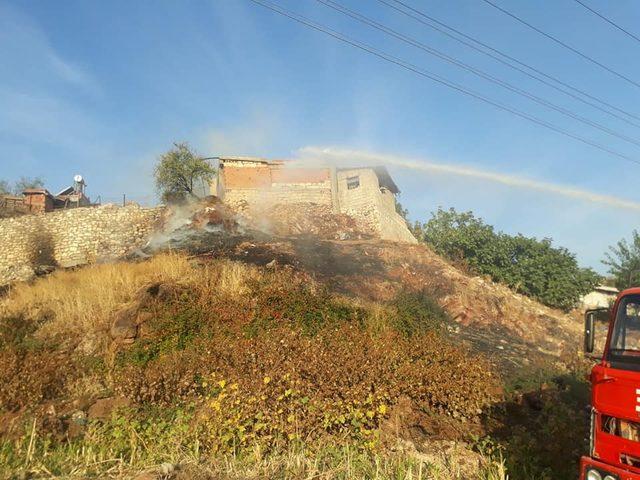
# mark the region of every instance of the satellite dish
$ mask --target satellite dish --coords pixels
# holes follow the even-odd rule
[[[74,176],[74,181],[77,183],[82,183],[83,181],[83,177],[80,175],[78,174]]]

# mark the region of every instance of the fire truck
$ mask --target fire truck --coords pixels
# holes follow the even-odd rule
[[[591,412],[588,456],[582,456],[580,467],[580,480],[640,480],[640,287],[621,291],[611,309],[588,310],[585,314],[584,350],[587,355],[598,360],[590,373],[591,391]],[[596,343],[603,344],[603,348],[596,348]]]

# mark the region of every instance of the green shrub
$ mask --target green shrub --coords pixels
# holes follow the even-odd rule
[[[494,435],[501,446],[510,477],[545,480],[559,479],[564,480],[575,479],[578,474],[580,456],[587,452],[588,426],[589,383],[585,380],[583,370],[566,373],[541,372],[529,381],[520,381],[520,385],[530,385],[534,382],[539,382],[537,388],[532,390],[528,387],[522,393],[514,392],[511,400],[504,405],[502,411],[494,412],[495,417],[502,420],[503,424]]]
[[[317,286],[313,287],[287,276],[276,277],[268,277],[251,282],[254,306],[253,317],[246,330],[249,335],[256,335],[266,330],[286,324],[299,328],[307,335],[314,335],[322,328],[328,325],[335,325],[347,321],[361,326],[366,314],[363,309],[336,298],[325,288]]]
[[[439,209],[426,224],[415,227],[419,238],[433,247],[436,252],[456,262],[462,262],[477,273],[488,275],[495,281],[503,283],[520,293],[532,297],[549,306],[566,310],[574,308],[580,297],[590,291],[602,278],[592,270],[579,267],[574,254],[562,247],[553,247],[551,239],[538,240],[520,235],[513,236],[500,232],[496,232],[492,226],[485,224],[483,220],[475,217],[472,212],[458,213],[452,208],[447,210]]]
[[[410,336],[424,333],[430,330],[440,332],[449,319],[447,312],[439,305],[435,299],[423,293],[405,290],[398,293],[391,303],[394,309],[395,313],[392,321],[393,327],[405,335]]]
[[[120,352],[118,360],[121,364],[132,363],[144,365],[166,353],[183,350],[189,346],[197,339],[201,339],[206,336],[206,326],[204,313],[194,302],[193,298],[187,294],[182,294],[179,298],[164,306],[159,312],[154,312],[159,316],[145,325],[149,331],[130,348]]]

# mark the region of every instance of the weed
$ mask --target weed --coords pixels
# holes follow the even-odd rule
[[[393,324],[396,329],[408,336],[425,332],[431,330],[440,331],[449,319],[449,317],[445,310],[439,305],[435,299],[423,293],[404,290],[398,293],[392,302],[395,311],[395,315],[393,319]]]

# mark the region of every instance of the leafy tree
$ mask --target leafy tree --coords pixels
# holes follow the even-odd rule
[[[408,209],[404,208],[397,198],[395,198],[395,209],[398,214],[406,220],[404,221],[408,221],[408,213],[409,215]]]
[[[215,169],[210,165],[208,161],[197,155],[185,141],[181,143],[175,143],[173,148],[159,157],[154,173],[156,187],[164,201],[180,201],[192,197],[197,197],[195,190],[198,181],[210,182],[215,173]]]
[[[11,194],[11,188],[8,182],[4,180],[0,180],[0,195],[7,195]]]
[[[408,209],[404,208],[397,198],[395,198],[395,210],[404,220],[407,226],[407,228],[411,231],[413,228],[410,222],[408,217],[409,213]]]
[[[591,269],[579,268],[574,254],[562,247],[553,247],[551,239],[538,240],[520,235],[513,236],[499,232],[479,218],[475,217],[472,212],[459,213],[452,208],[448,210],[439,209],[428,222],[416,227],[418,239],[431,245],[436,252],[458,263],[463,263],[471,270],[478,273],[488,275],[495,281],[503,283],[521,293],[532,297],[549,306],[565,309],[573,308],[581,296],[588,292],[600,281],[600,277]]]
[[[605,259],[601,262],[609,267],[609,272],[614,278],[615,286],[620,289],[628,288],[634,286],[640,286],[640,234],[636,229],[632,233],[632,238],[630,243],[625,239],[618,241],[616,245],[609,247],[609,252],[605,253]]]

